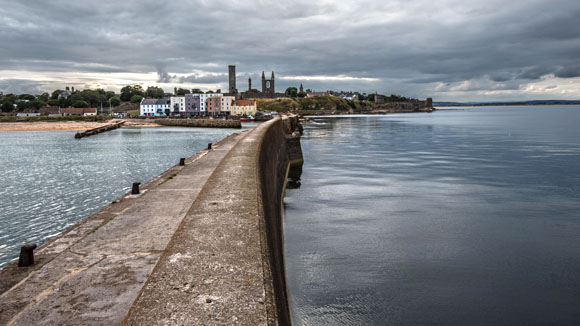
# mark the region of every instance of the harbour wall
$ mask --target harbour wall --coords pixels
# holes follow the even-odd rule
[[[205,325],[215,324],[266,325],[290,325],[290,320],[287,300],[283,251],[282,209],[284,192],[289,177],[299,178],[302,164],[299,136],[302,129],[295,116],[272,119],[251,130],[234,134],[185,160],[184,166],[177,165],[142,186],[140,194],[123,196],[37,249],[34,266],[20,268],[13,264],[0,271],[0,324],[15,325],[50,324],[164,325],[170,324]]]

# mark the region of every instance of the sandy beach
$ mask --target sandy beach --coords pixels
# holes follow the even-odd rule
[[[121,121],[121,119],[109,120],[111,121],[101,122],[68,121],[50,122],[43,121],[37,122],[12,122],[0,123],[0,132],[23,131],[39,131],[62,130],[86,130],[95,128]],[[158,127],[159,125],[152,123],[145,123],[139,120],[126,120],[125,126],[138,127]]]

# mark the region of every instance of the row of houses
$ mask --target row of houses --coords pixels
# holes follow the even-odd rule
[[[211,94],[186,94],[183,96],[177,96],[157,99],[153,98],[143,98],[140,104],[140,116],[152,117],[157,116],[178,116],[187,117],[210,116],[227,116],[231,115],[238,116],[245,116],[255,115],[257,111],[257,105],[255,100],[236,100],[236,96],[230,96],[219,93]]]

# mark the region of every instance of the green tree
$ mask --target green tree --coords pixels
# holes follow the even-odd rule
[[[3,112],[10,112],[14,110],[14,108],[13,103],[8,101],[4,101],[1,108]]]
[[[119,106],[121,102],[119,98],[115,96],[110,98],[109,97],[108,101],[110,105],[111,106],[115,107]]]
[[[306,97],[307,95],[307,93],[303,91],[302,92],[298,92],[297,95],[297,97],[302,98]]]
[[[85,101],[81,100],[79,100],[75,102],[71,105],[75,108],[87,108],[89,107],[89,103]]]
[[[57,99],[49,99],[47,102],[48,105],[51,106],[59,106],[59,100]]]
[[[72,106],[74,107],[74,103],[81,101],[84,101],[83,97],[77,92],[68,97],[65,102],[65,106],[64,104],[63,107]]]
[[[58,99],[59,96],[62,91],[63,90],[57,89],[55,90],[51,93],[51,99]]]
[[[162,88],[153,86],[149,86],[151,87],[148,87],[145,93],[145,96],[149,98],[162,98],[164,95],[164,91]]]
[[[116,97],[115,93],[112,91],[109,91],[105,92],[104,96],[106,101],[108,101],[110,98],[115,97]]]
[[[36,110],[38,110],[42,107],[46,106],[46,102],[42,102],[44,101],[37,99],[35,100],[28,103],[30,103],[30,107]]]
[[[19,98],[14,94],[11,93],[4,95],[4,99],[3,99],[4,101],[8,101],[12,103],[13,103]]]
[[[144,94],[143,88],[139,85],[128,85],[130,86],[126,86],[121,89],[121,95],[120,99],[123,101],[130,101],[133,96],[138,95],[143,96]]]
[[[208,94],[213,94],[214,92],[210,90],[209,90],[205,93]]]
[[[63,98],[65,97],[61,97],[59,98],[58,99],[58,106],[62,108],[65,107],[67,107],[67,99]]]
[[[190,90],[189,89],[179,88],[178,88],[176,93],[178,96],[182,96],[186,94],[190,94]]]
[[[297,96],[298,91],[296,87],[288,87],[286,90],[286,96],[291,97],[293,98]]]
[[[31,108],[31,102],[20,101],[16,103],[17,105],[17,110],[20,112]]]
[[[27,94],[20,94],[18,97],[18,99],[20,99],[32,101],[36,99],[37,98],[33,95]]]
[[[104,90],[102,93],[97,90],[84,90],[79,93],[82,98],[82,100],[88,103],[90,107],[96,107],[105,102],[104,94]]]
[[[195,88],[191,90],[191,93],[194,94],[201,94],[205,93],[200,89],[198,88]]]
[[[133,103],[140,103],[143,97],[144,96],[138,95],[133,95],[130,100],[132,104]]]
[[[48,93],[44,92],[44,93],[38,96],[37,95],[37,99],[42,100],[40,101],[46,102],[50,99],[50,95]]]

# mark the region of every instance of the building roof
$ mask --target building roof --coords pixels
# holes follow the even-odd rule
[[[157,99],[153,98],[143,98],[143,101],[142,99],[141,105],[153,105],[157,103]]]
[[[165,105],[170,103],[170,99],[168,98],[160,98],[159,100],[158,98],[154,104],[161,105]]]
[[[251,100],[237,100],[236,104],[234,105],[239,106],[253,106],[255,103],[255,101]]]

